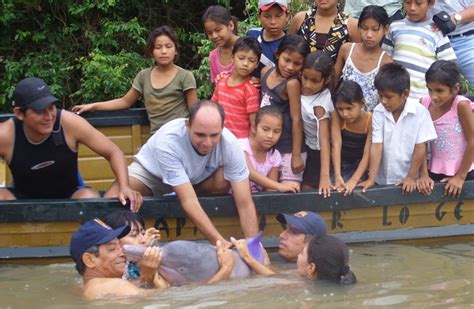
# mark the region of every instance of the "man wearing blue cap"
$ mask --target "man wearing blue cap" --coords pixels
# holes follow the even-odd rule
[[[70,253],[76,265],[76,269],[83,277],[83,293],[86,298],[91,299],[114,296],[132,296],[145,294],[145,289],[136,286],[132,283],[123,279],[122,276],[125,270],[126,260],[118,239],[126,236],[130,230],[130,226],[124,226],[114,230],[99,219],[94,219],[85,223],[72,235],[70,243]],[[157,288],[166,287],[166,283],[156,274],[161,260],[161,254],[159,248],[155,247],[148,247],[140,263],[141,268],[140,275],[140,284],[149,287]]]
[[[114,229],[97,218],[86,222],[72,235],[70,243],[70,254],[76,264],[76,269],[83,278],[83,294],[87,299],[148,295],[147,288],[169,288],[169,283],[159,275],[158,270],[162,257],[159,247],[148,247],[140,260],[140,269],[139,286],[134,285],[133,283],[122,278],[126,268],[126,258],[118,239],[128,235],[131,227],[127,225]],[[218,240],[216,249],[220,268],[206,283],[210,284],[228,278],[232,271],[235,260],[231,250],[224,247],[222,243]]]
[[[130,200],[132,208],[141,206],[142,198],[140,193],[131,189],[128,180],[127,162],[121,150],[111,141],[82,118],[70,112],[55,108],[55,104],[59,100],[52,95],[48,86],[42,79],[31,77],[22,80],[18,83],[13,93],[15,117],[0,124],[0,157],[6,161],[13,176],[14,186],[8,189],[0,189],[0,200],[7,200],[31,198],[95,198],[99,197],[98,193],[84,186],[78,171],[77,153],[79,144],[83,144],[108,160],[119,184],[118,198],[125,205],[126,199]]]
[[[285,230],[280,235],[278,252],[281,257],[288,261],[296,262],[298,254],[302,252],[306,244],[312,236],[324,234],[327,234],[327,227],[324,219],[316,213],[309,211],[300,211],[293,215],[281,213],[277,215],[276,219],[282,224],[285,225]]]

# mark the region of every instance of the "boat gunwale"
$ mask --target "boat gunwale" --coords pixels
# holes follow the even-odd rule
[[[456,201],[460,202],[468,200],[474,200],[474,181],[466,181],[460,198],[448,197],[443,194],[444,184],[439,183],[434,186],[433,193],[429,196],[425,196],[417,192],[402,196],[400,187],[389,186],[373,188],[364,193],[359,190],[349,196],[335,192],[328,198],[324,198],[315,191],[296,193],[282,193],[270,192],[254,193],[253,198],[258,215],[275,214],[282,212],[291,213],[302,210],[310,210],[316,212],[330,211],[412,204],[440,203]],[[79,221],[83,222],[96,217],[101,217],[113,209],[124,208],[116,199],[83,199],[79,200],[61,199],[54,200],[37,199],[33,200],[0,201],[0,223],[25,222],[52,222]],[[179,201],[174,195],[164,197],[144,197],[144,203],[140,210],[140,214],[144,219],[160,217],[173,218],[181,218],[186,216],[180,205]],[[236,216],[238,213],[232,196],[227,195],[223,196],[201,196],[199,200],[205,212],[211,217]]]
[[[130,109],[116,111],[101,111],[84,113],[83,117],[92,125],[95,127],[122,126],[127,126],[136,124],[145,125],[149,125],[148,115],[145,108],[134,108]],[[5,114],[0,114],[0,123],[14,117],[14,114],[10,113]]]

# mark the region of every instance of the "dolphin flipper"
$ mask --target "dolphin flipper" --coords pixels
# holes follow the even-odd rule
[[[247,238],[247,244],[249,251],[249,252],[254,259],[263,264],[264,261],[263,246],[261,243],[262,234],[260,231],[255,237],[251,238]]]

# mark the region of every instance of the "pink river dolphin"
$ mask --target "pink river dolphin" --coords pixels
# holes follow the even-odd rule
[[[168,243],[160,247],[163,257],[158,271],[162,277],[166,279],[171,285],[181,285],[193,282],[204,282],[211,278],[219,269],[219,264],[215,247],[209,244],[199,243],[191,241],[177,240]],[[241,258],[234,248],[233,253],[236,258],[236,261],[232,272],[229,278],[245,278],[251,275],[253,272]],[[263,251],[263,247],[260,242],[261,234],[258,234],[256,237],[247,239],[250,254],[258,261],[263,263],[264,258]],[[138,261],[142,256],[147,247],[142,246],[125,245],[123,247],[125,255],[129,261]]]

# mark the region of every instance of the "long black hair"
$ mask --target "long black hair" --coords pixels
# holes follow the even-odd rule
[[[357,281],[355,274],[350,270],[350,266],[348,264],[349,258],[349,254],[346,244],[339,239],[333,236],[325,234],[314,236],[310,241],[308,245],[308,264],[314,263],[316,267],[317,277],[321,280],[326,280],[338,283],[344,285],[355,284]]]

